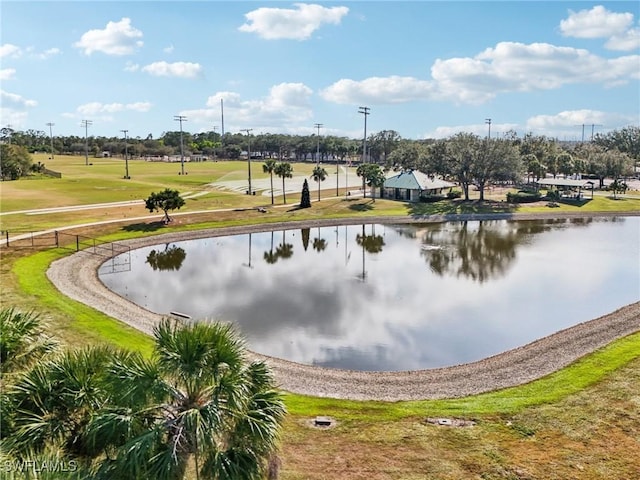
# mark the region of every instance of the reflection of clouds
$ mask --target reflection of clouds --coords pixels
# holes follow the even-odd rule
[[[355,240],[362,226],[347,227],[349,241],[345,242],[345,228],[340,226],[336,245],[335,227],[320,229],[320,237],[327,240],[327,249],[321,252],[301,247],[300,230],[286,232],[286,241],[294,245],[292,260],[269,265],[263,259],[263,253],[271,248],[271,233],[252,234],[252,268],[247,268],[249,261],[249,239],[247,235],[175,243],[188,253],[180,272],[153,272],[143,262],[151,248],[132,251],[132,271],[101,277],[105,283],[155,312],[181,311],[194,317],[236,321],[255,351],[309,364],[368,370],[397,370],[429,368],[473,361],[527,343],[545,335],[608,312],[639,299],[640,218],[628,218],[623,222],[593,221],[582,229],[563,224],[528,233],[524,241],[518,242],[516,258],[503,277],[481,283],[462,277],[437,275],[431,272],[420,251],[420,238],[404,225],[402,235],[390,227],[376,226],[376,235],[383,235],[385,245],[381,253],[365,255],[366,283],[356,279],[362,270],[362,250]],[[281,243],[282,232],[275,232],[275,244]],[[318,229],[312,229],[311,238],[318,237]],[[498,223],[495,228],[508,228]]]

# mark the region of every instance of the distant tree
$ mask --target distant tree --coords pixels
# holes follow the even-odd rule
[[[167,189],[157,193],[152,193],[145,201],[145,208],[152,212],[162,210],[165,216],[165,224],[171,222],[172,220],[168,213],[170,211],[181,208],[185,203],[184,199],[180,196],[178,191],[167,188]]]
[[[325,180],[327,177],[327,173],[326,171],[323,167],[317,166],[313,168],[312,177],[318,184],[318,200],[320,200],[320,186],[321,182]]]
[[[31,170],[33,163],[31,156],[26,148],[18,145],[4,143],[0,145],[0,158],[1,176],[3,180],[9,179],[12,180],[16,180],[21,177],[28,175]]]
[[[300,208],[311,208],[310,193],[308,184],[307,179],[305,179],[303,185],[300,204]]]
[[[366,187],[367,185],[373,188],[379,188],[384,184],[385,178],[384,174],[380,166],[373,164],[368,163],[359,165],[356,171],[357,175],[363,178],[364,190],[364,196],[366,199]],[[374,199],[375,202],[375,196]]]
[[[557,155],[556,161],[558,172],[566,177],[574,173],[575,164],[572,157],[570,153],[566,152],[563,152]]]
[[[285,181],[286,178],[292,178],[293,167],[290,163],[286,162],[279,162],[274,169],[274,173],[279,176],[282,180],[283,188],[283,203],[286,204],[286,200]]]
[[[274,202],[273,175],[277,164],[276,160],[272,159],[269,159],[264,162],[263,167],[263,172],[270,174],[270,183],[271,201],[272,206]]]
[[[301,235],[303,247],[305,251],[307,251],[309,243],[310,237],[310,228],[304,228],[302,229],[301,230]]]

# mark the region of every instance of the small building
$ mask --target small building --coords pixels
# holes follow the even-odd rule
[[[408,170],[386,179],[381,192],[383,198],[402,200],[416,202],[420,200],[420,197],[425,197],[435,195],[441,195],[446,189],[447,191],[456,186],[455,184],[433,176],[429,176],[419,171],[412,170]]]

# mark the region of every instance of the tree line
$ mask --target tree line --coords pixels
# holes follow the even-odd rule
[[[428,174],[442,176],[459,182],[467,199],[469,185],[477,185],[482,198],[486,185],[495,182],[511,182],[517,179],[535,180],[550,174],[554,176],[589,175],[600,180],[601,188],[605,177],[619,178],[634,174],[634,168],[640,161],[640,127],[626,127],[603,134],[596,134],[591,142],[562,142],[550,137],[530,134],[519,137],[516,132],[510,131],[499,137],[489,138],[467,133],[460,133],[444,139],[405,140],[395,130],[384,130],[370,135],[366,141],[367,152],[363,155],[364,142],[360,139],[333,136],[270,134],[249,135],[228,133],[223,136],[215,131],[196,133],[183,132],[182,139],[185,155],[203,155],[221,159],[238,159],[246,151],[253,159],[286,161],[344,162],[348,161],[378,164],[384,168],[416,169]],[[91,154],[101,156],[103,151],[115,156],[124,156],[126,150],[133,158],[160,157],[180,154],[180,131],[165,132],[157,139],[150,134],[144,139],[139,137],[126,139],[115,137],[90,137],[86,139]],[[0,135],[1,144],[23,148],[20,158],[24,159],[24,152],[51,152],[52,142],[54,154],[80,154],[85,152],[85,138],[76,136],[57,136],[52,139],[43,131],[28,130],[24,132],[2,127]],[[17,161],[20,171],[29,173],[23,161]],[[3,155],[3,162],[10,171],[8,157]],[[10,177],[3,166],[3,178]]]

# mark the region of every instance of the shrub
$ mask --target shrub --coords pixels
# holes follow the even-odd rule
[[[512,203],[530,203],[535,202],[541,199],[541,194],[538,192],[526,192],[521,191],[513,193],[511,192],[507,193],[507,202]]]
[[[447,199],[452,199],[461,198],[462,194],[463,193],[459,190],[451,190],[446,194]]]
[[[423,203],[432,203],[444,200],[448,197],[446,197],[442,195],[430,195],[428,196],[420,196],[419,201]]]

